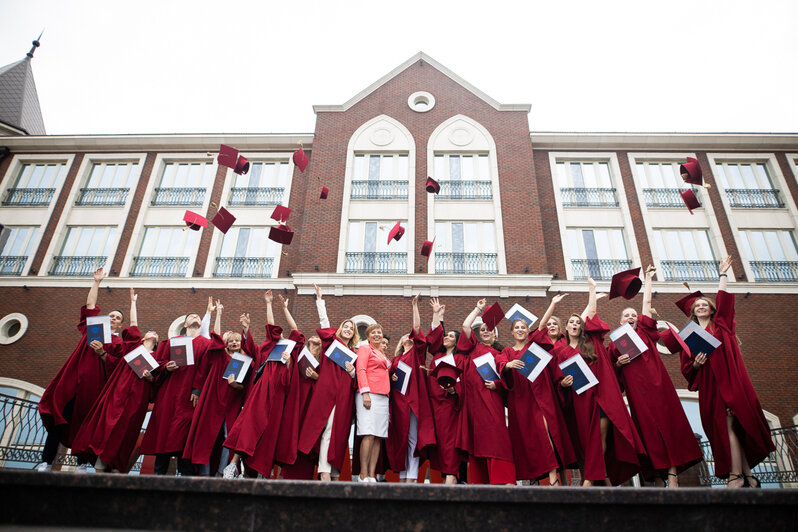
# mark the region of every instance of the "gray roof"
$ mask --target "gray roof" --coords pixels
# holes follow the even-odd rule
[[[23,59],[0,68],[0,121],[13,127],[21,130],[30,135],[46,135],[42,114],[31,67],[31,58],[27,57]]]

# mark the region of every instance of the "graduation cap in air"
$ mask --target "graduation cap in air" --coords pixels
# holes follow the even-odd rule
[[[241,175],[247,174],[250,168],[250,164],[248,160],[243,156],[239,155],[239,156],[233,169],[234,173]]]
[[[219,154],[217,158],[218,165],[225,166],[231,168],[235,168],[237,160],[238,160],[239,152],[238,150],[230,146],[222,144],[220,147]]]
[[[221,206],[216,214],[211,220],[211,223],[218,229],[222,232],[226,234],[235,221],[236,219],[228,210]]]
[[[430,177],[429,176],[426,182],[426,190],[429,194],[430,193],[438,194],[440,190],[440,185],[437,181]]]
[[[679,192],[691,215],[693,214],[693,209],[701,208],[701,205],[692,189],[689,188]]]
[[[689,317],[691,313],[692,307],[695,300],[701,298],[705,297],[701,291],[696,291],[678,300],[675,304],[685,315]]]
[[[299,168],[300,172],[304,172],[309,162],[309,159],[301,147],[296,151],[294,152],[292,158],[295,165]]]
[[[610,288],[609,299],[621,296],[627,299],[632,299],[638,294],[642,286],[642,281],[639,277],[640,267],[620,272],[613,275]]]
[[[438,383],[445,388],[448,388],[454,385],[462,373],[462,369],[451,365],[447,363],[438,363],[429,374],[436,379]]]
[[[294,234],[292,230],[286,224],[281,224],[270,228],[269,239],[281,244],[288,245],[290,244],[293,238]]]
[[[432,241],[427,240],[422,244],[421,251],[421,255],[427,257],[427,263],[428,261],[433,249],[435,238],[434,240],[434,237]]]
[[[684,181],[688,183],[700,186],[703,186],[702,175],[702,171],[699,163],[697,159],[691,157],[687,157],[686,162],[680,165],[680,173]]]
[[[482,316],[482,320],[485,325],[491,330],[495,329],[498,324],[504,319],[505,315],[498,302],[497,302],[486,308]]]
[[[190,229],[197,231],[201,228],[207,227],[208,221],[206,218],[199,214],[186,209],[183,220]]]
[[[270,217],[274,220],[282,223],[288,220],[289,216],[293,209],[280,205],[276,205],[273,212]]]
[[[668,328],[660,333],[660,338],[667,349],[673,354],[683,351],[689,355],[691,355],[690,349],[675,329],[668,323]]]
[[[401,222],[397,222],[389,232],[388,237],[387,244],[390,244],[391,240],[399,241],[405,233],[405,228],[401,226]]]
[[[320,195],[320,199],[327,199],[330,190],[328,187],[324,186],[323,185],[321,191]]]

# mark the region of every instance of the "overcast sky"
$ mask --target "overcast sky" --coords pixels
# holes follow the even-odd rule
[[[798,0],[704,1],[472,1],[407,0],[403,2],[310,0],[300,2],[176,0],[0,0],[0,66],[22,59],[41,29],[46,30],[32,65],[48,134],[312,132],[315,124],[312,104],[341,104],[419,51],[426,53],[501,103],[531,103],[530,129],[534,131],[582,131],[798,132]]]

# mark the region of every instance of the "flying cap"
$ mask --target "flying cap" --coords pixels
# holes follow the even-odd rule
[[[268,238],[278,243],[286,245],[290,244],[293,238],[294,234],[292,230],[287,225],[282,224],[270,228],[269,236]]]
[[[212,224],[223,233],[227,234],[226,233],[233,224],[236,219],[230,212],[223,207],[221,207],[211,221]]]
[[[304,172],[309,162],[309,160],[307,156],[300,146],[300,149],[293,153],[292,159],[295,165],[299,168],[300,172]]]
[[[230,146],[222,144],[220,147],[219,154],[217,158],[218,164],[224,166],[235,169],[239,154],[238,150]]]
[[[426,183],[426,192],[431,193],[438,194],[440,190],[440,185],[437,181],[430,177],[428,177]]]
[[[276,205],[270,217],[274,220],[282,223],[287,221],[293,209],[280,205]]]
[[[485,325],[491,330],[495,329],[498,324],[504,319],[505,315],[498,302],[497,302],[486,308],[482,316],[482,320]]]
[[[250,164],[248,160],[243,156],[239,155],[239,156],[234,166],[233,170],[235,174],[242,175],[247,174],[250,168]]]
[[[622,295],[626,299],[632,299],[638,294],[642,286],[642,281],[639,277],[640,267],[620,272],[613,275],[610,288],[609,300]]]
[[[190,229],[197,231],[203,227],[207,227],[208,221],[206,218],[199,214],[186,209],[183,220]]]
[[[387,242],[389,245],[392,239],[398,241],[401,239],[405,232],[405,228],[401,226],[401,222],[397,222],[389,232]]]
[[[692,189],[689,188],[679,192],[691,215],[693,214],[693,209],[701,208],[701,205]]]
[[[320,199],[327,199],[327,198],[330,191],[329,187],[323,186],[321,190],[320,197]]]
[[[685,182],[701,186],[703,184],[701,167],[697,159],[691,157],[687,157],[686,162],[680,165],[680,172]]]

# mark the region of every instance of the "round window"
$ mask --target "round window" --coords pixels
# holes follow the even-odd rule
[[[0,319],[0,343],[5,345],[13,343],[20,339],[25,333],[28,327],[28,320],[26,316],[20,313],[11,313]]]
[[[435,98],[430,93],[423,91],[419,91],[410,95],[408,99],[408,106],[413,110],[420,113],[429,111],[435,106]]]

